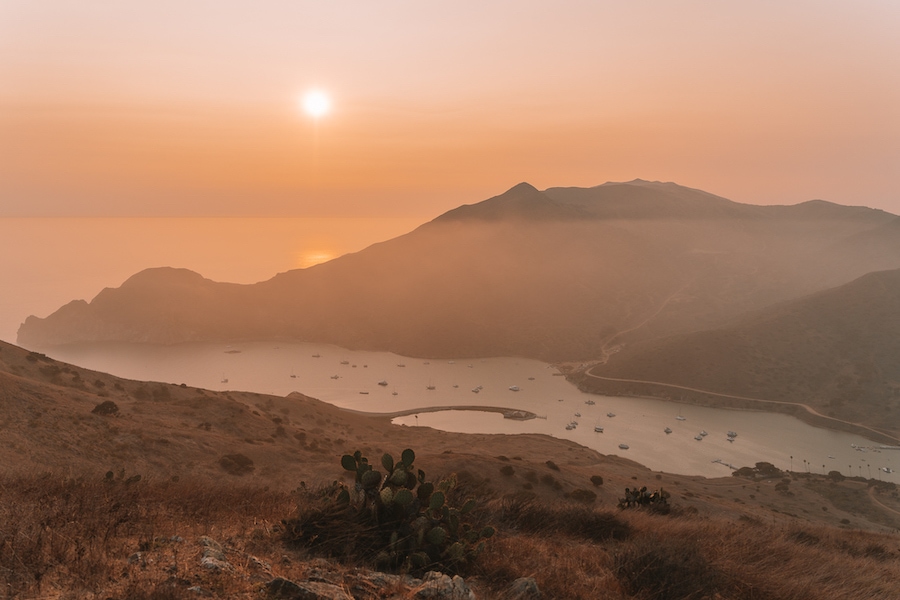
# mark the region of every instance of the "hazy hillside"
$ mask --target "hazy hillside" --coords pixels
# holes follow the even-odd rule
[[[441,357],[517,355],[553,361],[597,358],[619,343],[714,327],[745,312],[841,284],[873,270],[900,267],[900,237],[887,234],[898,218],[881,211],[819,202],[769,207],[744,205],[674,184],[637,181],[589,188],[553,188],[543,192],[523,183],[496,197],[451,211],[405,235],[315,267],[282,273],[265,282],[246,286],[211,282],[196,274],[164,268],[140,272],[116,289],[105,289],[92,302],[73,302],[45,319],[30,317],[19,330],[19,343],[34,349],[68,342],[114,340],[170,343],[191,340],[290,339],[332,343],[350,348],[394,351],[403,355]],[[869,233],[881,235],[874,248]]]
[[[756,312],[726,327],[637,343],[624,347],[605,364],[596,366],[591,371],[594,375],[669,383],[722,393],[767,399],[806,403],[831,416],[888,430],[900,431],[900,269],[868,274],[848,284]],[[639,386],[608,383],[590,379],[585,383],[594,389],[610,391],[649,391]]]

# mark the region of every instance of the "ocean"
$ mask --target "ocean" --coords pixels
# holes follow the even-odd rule
[[[117,287],[130,276],[146,268],[166,266],[187,268],[215,281],[238,283],[252,283],[269,279],[280,272],[307,267],[406,233],[424,222],[423,218],[391,218],[0,218],[0,339],[14,344],[19,325],[30,315],[45,317],[73,299],[90,300],[105,287]]]

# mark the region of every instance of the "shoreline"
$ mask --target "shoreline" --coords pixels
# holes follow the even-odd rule
[[[666,395],[641,394],[622,390],[615,390],[610,393],[617,396],[664,400],[690,405],[740,410],[751,410],[791,415],[809,425],[835,431],[840,431],[860,435],[874,442],[892,445],[900,444],[900,438],[866,425],[847,421],[821,414],[807,404],[748,397],[709,391],[670,383],[599,376],[591,373],[592,366],[582,371],[568,374],[566,378],[581,391],[596,395],[610,395],[599,391],[586,383],[586,378],[617,384],[629,384],[651,388],[667,388],[691,394],[714,397],[720,401],[709,403],[698,401],[691,401],[684,396],[679,400]],[[743,405],[739,403],[762,404],[766,407],[756,407]]]

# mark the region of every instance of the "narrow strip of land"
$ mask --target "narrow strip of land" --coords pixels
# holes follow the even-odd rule
[[[878,435],[900,442],[900,438],[891,435],[863,424],[851,422],[822,414],[808,405],[803,403],[771,400],[721,393],[697,388],[662,382],[643,380],[606,377],[593,374],[591,367],[584,372],[585,376],[595,379],[616,382],[633,383],[651,385],[700,393],[712,396],[739,400],[772,405],[782,405],[803,408],[811,415],[824,420],[851,426],[869,431]]]
[[[518,420],[527,420],[536,418],[536,414],[525,410],[500,407],[473,405],[448,405],[446,406],[435,406],[407,409],[393,412],[379,413],[345,409],[349,412],[367,416],[386,418],[394,418],[424,413],[448,411],[475,411],[499,413],[508,418],[512,418]]]

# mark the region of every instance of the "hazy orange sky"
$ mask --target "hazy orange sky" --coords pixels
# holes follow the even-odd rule
[[[900,211],[900,1],[563,1],[272,1],[260,3],[226,1],[4,0],[0,5],[0,216],[221,216],[434,216],[457,205],[485,199],[525,180],[538,187],[588,186],[637,178],[678,182],[743,202],[791,204],[815,198]],[[314,86],[330,93],[333,111],[316,122],[298,110],[298,96]]]

